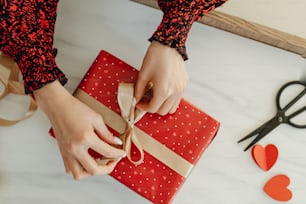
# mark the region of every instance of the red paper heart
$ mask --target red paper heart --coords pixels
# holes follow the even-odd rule
[[[258,145],[254,145],[252,149],[252,156],[254,160],[259,167],[265,171],[267,171],[271,169],[273,167],[277,160],[278,156],[278,150],[276,146],[272,144],[270,144],[265,147],[262,146],[257,144]]]
[[[290,180],[288,176],[284,175],[277,175],[273,177],[265,184],[264,189],[265,193],[271,197],[272,198],[278,201],[289,201],[292,197],[292,192],[286,187],[290,184]]]

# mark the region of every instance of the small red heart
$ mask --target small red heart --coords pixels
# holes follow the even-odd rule
[[[290,185],[290,180],[288,176],[284,175],[277,175],[273,177],[265,184],[264,189],[265,193],[271,197],[272,198],[278,201],[289,201],[292,197],[292,192],[286,187]]]
[[[254,145],[252,149],[252,156],[255,162],[259,167],[265,171],[267,171],[271,169],[273,167],[277,160],[278,156],[278,150],[276,146],[272,144],[270,144],[265,147],[262,146],[257,144],[258,145]]]

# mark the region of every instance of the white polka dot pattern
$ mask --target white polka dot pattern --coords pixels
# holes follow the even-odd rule
[[[193,164],[197,164],[196,163],[204,151],[216,135],[219,125],[218,121],[215,120],[202,111],[195,107],[186,100],[182,100],[176,113],[164,116],[160,116],[156,114],[147,114],[135,125],[176,153]],[[131,163],[125,158],[120,161],[114,170],[110,175],[125,185],[154,203],[167,203],[171,202],[175,194],[184,182],[185,178],[179,175],[157,159],[145,152],[144,162],[140,165],[136,166]],[[101,52],[78,87],[83,90],[100,102],[119,114],[119,110],[116,98],[118,83],[123,82],[136,82],[138,71],[119,59],[104,51]],[[140,156],[132,147],[132,158]],[[101,156],[91,151],[89,152],[95,157]]]

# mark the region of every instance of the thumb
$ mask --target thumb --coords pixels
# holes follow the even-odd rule
[[[135,92],[136,103],[140,103],[139,102],[143,97],[145,93],[148,82],[148,80],[143,80],[145,79],[138,78],[137,83],[136,81]]]
[[[113,136],[113,135],[109,130],[105,124],[102,117],[101,120],[100,120],[93,124],[95,131],[96,135],[101,139],[110,144],[118,145],[122,145],[122,141],[117,137]]]

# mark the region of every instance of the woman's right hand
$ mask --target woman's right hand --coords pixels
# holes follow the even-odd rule
[[[63,160],[65,168],[67,173],[72,173],[75,180],[77,180],[88,176],[111,173],[117,163],[126,153],[122,150],[114,147],[110,144],[116,145],[120,144],[120,140],[112,135],[105,125],[102,116],[97,113],[74,97],[57,81],[55,81],[34,92],[34,95],[38,105],[45,113],[49,119],[53,128]],[[105,165],[98,164],[96,160],[89,155],[88,151],[89,147],[90,148],[104,156],[112,159]]]

